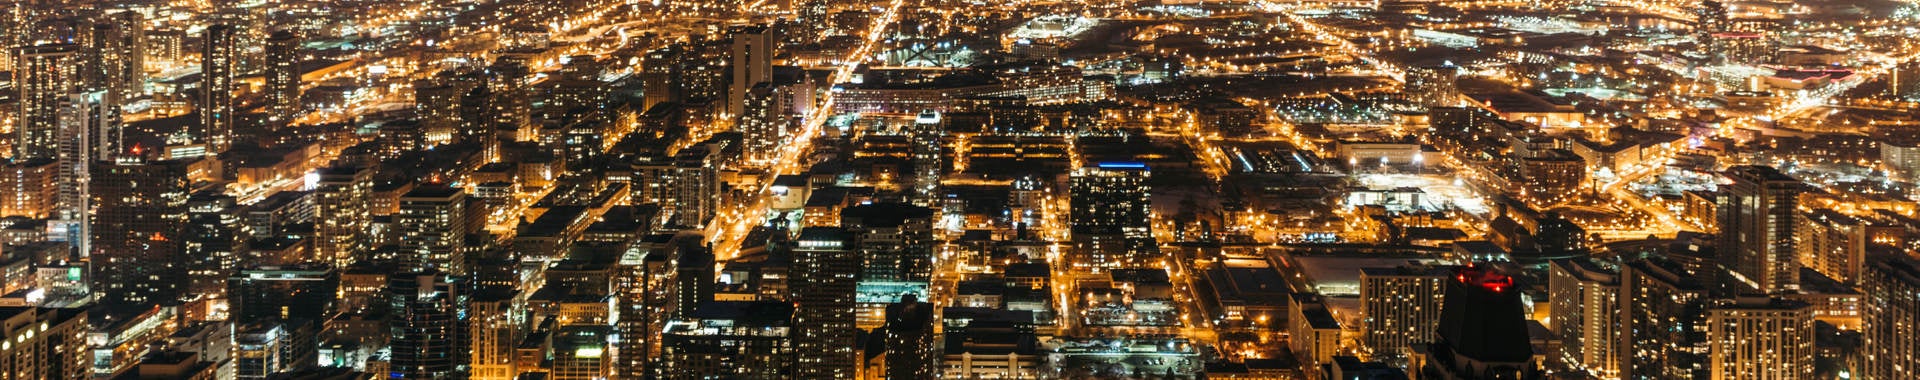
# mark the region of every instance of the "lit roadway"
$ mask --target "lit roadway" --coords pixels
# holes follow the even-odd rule
[[[714,253],[720,261],[730,260],[738,255],[741,241],[752,228],[765,220],[764,216],[768,208],[771,194],[768,189],[777,175],[796,173],[806,168],[803,159],[811,147],[812,140],[819,131],[832,111],[835,93],[828,91],[821,102],[806,115],[803,126],[791,142],[782,145],[777,162],[771,166],[757,188],[750,192],[752,199],[736,203],[734,207],[721,212],[708,224],[707,235],[714,248]],[[877,46],[887,28],[892,25],[902,4],[903,0],[891,0],[882,15],[871,25],[861,46],[840,63],[833,75],[831,83],[849,82],[854,69],[869,56],[869,52]]]

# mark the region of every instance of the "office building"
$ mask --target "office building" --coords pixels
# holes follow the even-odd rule
[[[876,333],[883,342],[885,353],[885,379],[935,379],[939,373],[939,346],[935,344],[934,305],[918,301],[915,296],[907,295],[901,302],[889,305],[886,311],[886,323]]]
[[[791,303],[772,301],[715,301],[702,304],[686,318],[670,322],[662,335],[661,355],[654,373],[659,379],[680,380],[723,378],[747,380],[772,380],[796,378],[794,373],[796,350],[794,341],[795,307]]]
[[[195,142],[205,144],[211,154],[225,152],[231,144],[237,114],[235,97],[241,46],[237,45],[239,29],[228,25],[214,25],[205,30],[201,66],[201,98],[197,105],[201,124]]]
[[[1553,260],[1549,267],[1549,292],[1552,329],[1557,336],[1562,337],[1558,360],[1568,368],[1601,379],[1621,379],[1623,374],[1623,364],[1631,355],[1618,337],[1623,333],[1624,314],[1620,308],[1621,289],[1618,273],[1599,262],[1588,258]]]
[[[1863,354],[1861,359],[1862,369],[1855,378],[1870,380],[1887,380],[1909,378],[1915,369],[1920,369],[1920,261],[1912,257],[1891,255],[1873,258],[1860,282],[1862,291],[1866,296],[1862,306],[1862,333],[1864,340]]]
[[[464,274],[466,264],[464,243],[468,229],[466,210],[466,196],[463,189],[443,186],[420,186],[398,198],[398,212],[394,217],[400,240],[400,251],[396,261],[400,263],[403,270],[413,271],[442,270],[454,275]]]
[[[1527,328],[1526,307],[1512,277],[1491,270],[1471,267],[1453,269],[1453,276],[1445,281],[1445,299],[1434,343],[1416,346],[1415,368],[1420,372],[1418,378],[1440,380],[1495,379],[1542,380],[1545,375],[1536,364],[1532,341]]]
[[[1632,378],[1689,379],[1706,378],[1709,374],[1704,360],[1708,351],[1704,319],[1708,287],[1678,263],[1658,257],[1627,261],[1621,268],[1621,311],[1628,315],[1620,340],[1627,345],[1629,360],[1623,369]]]
[[[904,203],[884,202],[847,207],[841,211],[841,224],[853,237],[853,248],[863,260],[860,281],[910,281],[925,282],[931,280],[935,242],[933,235],[933,220],[935,210]]]
[[[1873,226],[1869,222],[1827,209],[1816,209],[1811,212],[1795,213],[1797,226],[1795,230],[1794,244],[1798,264],[1842,283],[1854,283],[1861,276],[1868,246],[1871,239],[1867,231]]]
[[[334,313],[340,278],[338,272],[324,265],[304,265],[281,267],[256,267],[239,270],[237,274],[227,280],[230,315],[237,321],[303,321],[318,322]]]
[[[101,303],[126,305],[165,304],[179,300],[187,280],[186,262],[182,253],[189,192],[187,164],[179,161],[142,162],[137,160],[95,164],[91,191],[96,209],[92,216],[92,261],[94,272],[93,290],[101,293]]]
[[[391,356],[389,363],[392,378],[419,379],[435,379],[464,377],[469,363],[468,331],[467,294],[463,293],[464,286],[457,279],[437,270],[394,274],[388,278],[385,293],[391,315],[387,322]]]
[[[0,335],[6,339],[0,346],[0,376],[9,379],[35,380],[84,379],[92,376],[92,354],[88,341],[90,330],[88,314],[84,309],[70,309],[8,306],[0,309]]]
[[[762,25],[741,28],[733,31],[730,46],[727,109],[727,114],[736,116],[744,114],[746,101],[752,89],[763,83],[770,83],[773,79],[772,71],[774,54],[774,45],[777,39],[773,37],[772,29]]]
[[[799,232],[793,252],[791,299],[795,306],[794,319],[795,379],[842,379],[854,377],[858,362],[854,305],[856,285],[861,259],[853,246],[853,235],[845,229],[826,227],[808,227]]]
[[[1445,297],[1443,283],[1451,273],[1450,267],[1403,267],[1390,268],[1363,268],[1360,277],[1361,314],[1363,319],[1362,340],[1372,357],[1389,359],[1403,357],[1411,344],[1433,342],[1435,329],[1441,316],[1441,307]]]
[[[371,213],[369,202],[372,187],[371,170],[348,166],[321,169],[317,171],[318,179],[313,193],[315,210],[315,256],[318,261],[331,264],[334,268],[344,268],[359,260],[368,248],[365,237],[370,227]]]
[[[1775,293],[1797,289],[1799,268],[1795,238],[1797,207],[1800,194],[1807,190],[1805,184],[1770,167],[1758,166],[1737,166],[1728,169],[1724,174],[1733,184],[1723,186],[1717,197],[1717,220],[1721,232],[1717,247],[1721,262],[1731,273],[1734,280],[1747,287],[1764,292]]]
[[[1801,380],[1813,378],[1815,353],[1814,308],[1806,303],[1766,297],[1745,297],[1730,301],[1724,301],[1707,309],[1710,380],[1753,379]]]
[[[182,257],[186,260],[189,282],[185,292],[218,299],[227,293],[229,280],[248,248],[245,243],[247,239],[240,217],[241,212],[234,197],[215,191],[199,191],[189,196],[187,222],[182,243]]]
[[[1075,170],[1070,177],[1070,219],[1072,235],[1078,252],[1086,257],[1085,264],[1112,267],[1133,267],[1146,264],[1150,252],[1157,251],[1151,234],[1152,210],[1149,184],[1150,170],[1145,164],[1134,162],[1107,162]]]
[[[13,87],[16,91],[15,97],[13,154],[14,160],[56,159],[59,142],[62,111],[73,95],[81,92],[84,75],[79,46],[67,44],[13,47],[14,66],[19,70],[13,71]]]
[[[301,38],[293,31],[279,31],[274,33],[267,39],[265,52],[267,69],[265,80],[267,100],[270,120],[278,124],[284,124],[292,121],[300,112],[302,91],[301,74]]]

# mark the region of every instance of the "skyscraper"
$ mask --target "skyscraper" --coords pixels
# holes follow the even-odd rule
[[[459,279],[437,271],[425,271],[395,274],[389,278],[385,290],[391,313],[388,324],[391,353],[390,365],[391,379],[430,379],[465,378],[469,356],[467,333],[469,329],[466,297]]]
[[[13,70],[16,106],[14,128],[17,135],[13,143],[15,161],[38,158],[53,159],[57,156],[61,110],[80,89],[83,73],[78,46],[69,44],[56,44],[13,48],[14,65],[18,70]]]
[[[727,105],[727,114],[736,116],[744,114],[746,100],[750,91],[762,83],[772,82],[772,65],[774,54],[774,44],[777,40],[772,35],[771,28],[761,25],[739,28],[733,32],[730,48],[729,65],[730,72]]]
[[[130,305],[166,304],[180,299],[187,272],[182,253],[189,187],[186,163],[177,161],[140,162],[134,159],[119,162],[95,164],[91,192],[97,207],[93,219],[91,259],[94,271],[94,291],[101,292],[101,302],[105,304]]]
[[[314,190],[315,208],[315,256],[319,261],[332,264],[335,268],[344,268],[358,260],[367,248],[364,237],[368,230],[371,216],[368,202],[371,189],[371,170],[348,166],[322,169],[318,171],[319,180]]]
[[[1757,379],[1799,380],[1813,378],[1815,353],[1814,308],[1806,303],[1765,297],[1744,297],[1711,307],[1707,312],[1710,378],[1714,380]]]
[[[792,273],[793,294],[789,299],[795,303],[794,323],[795,379],[844,379],[854,377],[857,363],[855,313],[855,294],[860,258],[852,248],[852,235],[844,229],[828,227],[807,227],[799,233],[794,250]]]
[[[239,38],[236,28],[226,25],[215,25],[206,29],[201,63],[202,77],[200,102],[197,106],[199,110],[201,125],[195,142],[206,144],[209,154],[224,153],[230,145],[236,116],[234,93],[236,89],[235,79],[239,53],[236,39]]]
[[[755,163],[765,163],[776,159],[786,135],[787,117],[785,109],[779,107],[777,89],[769,82],[763,82],[752,87],[745,96],[743,108],[738,116],[739,123],[738,128],[743,134],[742,138],[747,161]]]
[[[934,253],[933,222],[934,210],[905,203],[886,202],[847,207],[841,211],[841,224],[853,237],[853,248],[863,260],[861,281],[912,281],[925,282],[931,279]]]
[[[1450,107],[1457,106],[1461,95],[1457,85],[1459,68],[1451,65],[1439,66],[1418,67],[1407,70],[1405,84],[1403,90],[1412,102],[1427,107]]]
[[[227,280],[231,316],[237,321],[283,321],[302,320],[312,322],[320,322],[334,312],[340,277],[338,272],[323,264],[280,267],[264,266],[239,270],[237,274]]]
[[[464,238],[467,232],[466,197],[463,189],[444,186],[427,185],[408,192],[399,198],[399,210],[394,219],[399,229],[401,250],[397,259],[403,269],[413,271],[442,270],[454,275],[465,274]]]
[[[1618,273],[1587,257],[1551,261],[1549,272],[1549,288],[1552,329],[1558,336],[1563,337],[1559,359],[1570,368],[1601,379],[1621,379],[1623,363],[1631,355],[1618,337],[1622,334],[1623,314],[1620,308],[1620,283]]]
[[[4,373],[8,379],[83,379],[93,376],[90,348],[87,338],[90,331],[88,313],[82,309],[40,308],[36,307],[0,307],[0,334],[11,338],[4,345],[8,348],[0,351],[0,373]]]
[[[270,119],[277,124],[283,124],[291,121],[301,111],[301,98],[302,94],[300,64],[300,37],[293,32],[284,30],[273,33],[266,41],[266,93],[269,103]]]
[[[1632,378],[1690,379],[1705,378],[1708,374],[1704,359],[1707,353],[1704,317],[1708,289],[1680,264],[1662,258],[1652,257],[1625,263],[1621,271],[1621,310],[1628,315],[1621,339],[1626,345],[1631,358],[1623,370]]]
[[[1858,280],[1862,273],[1870,238],[1868,231],[1872,226],[1869,222],[1827,209],[1818,209],[1807,213],[1796,213],[1795,244],[1797,260],[1800,265],[1844,283],[1852,283]]]
[[[1717,198],[1717,209],[1720,234],[1717,248],[1722,265],[1726,265],[1736,281],[1759,291],[1773,293],[1798,289],[1799,264],[1796,258],[1795,237],[1798,198],[1806,189],[1805,184],[1770,167],[1758,166],[1738,166],[1727,169],[1725,176],[1733,182],[1723,187]]]
[[[670,322],[664,330],[661,357],[653,373],[661,379],[674,380],[721,378],[748,380],[770,380],[795,378],[793,371],[797,349],[794,341],[798,323],[793,304],[774,301],[717,301],[704,303],[687,317]]]
[[[1080,168],[1072,173],[1070,183],[1070,218],[1072,237],[1092,266],[1130,267],[1145,263],[1145,252],[1157,249],[1153,244],[1151,230],[1151,204],[1150,189],[1147,183],[1151,171],[1145,164],[1136,162],[1105,162],[1092,166]]]
[[[1455,268],[1452,278],[1447,279],[1444,304],[1437,331],[1437,340],[1429,345],[1424,356],[1415,358],[1421,379],[1459,380],[1464,379],[1495,379],[1538,380],[1545,376],[1535,364],[1531,341],[1526,324],[1526,307],[1512,277],[1490,270],[1472,267]]]
[[[1396,267],[1392,268],[1363,268],[1360,277],[1361,313],[1364,321],[1362,342],[1374,358],[1403,358],[1410,344],[1431,342],[1440,317],[1442,303],[1445,296],[1443,283],[1451,271],[1451,267]]]
[[[1873,258],[1860,282],[1866,300],[1862,306],[1862,330],[1864,337],[1861,378],[1867,380],[1888,380],[1910,378],[1915,370],[1920,368],[1920,260],[1907,256],[1888,255]]]

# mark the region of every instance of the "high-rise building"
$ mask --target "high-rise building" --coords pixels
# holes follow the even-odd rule
[[[1920,98],[1920,59],[1911,59],[1895,66],[1889,74],[1887,91],[1889,96],[1896,99],[1911,99]]]
[[[829,12],[831,11],[830,3],[824,0],[800,0],[796,5],[799,21],[795,27],[795,44],[807,44],[817,42],[833,33]]]
[[[437,271],[397,273],[388,278],[385,291],[391,314],[388,323],[391,356],[389,362],[392,379],[431,379],[464,378],[467,371],[469,355],[467,296],[459,279]]]
[[[1871,239],[1868,231],[1871,226],[1868,222],[1828,209],[1817,209],[1807,213],[1796,213],[1795,245],[1797,260],[1800,265],[1844,283],[1854,283],[1861,276],[1866,258],[1867,247]]]
[[[339,273],[325,265],[300,265],[283,267],[256,267],[239,270],[237,274],[227,280],[230,314],[235,321],[291,321],[298,320],[318,322],[331,315],[334,311],[340,280]]]
[[[1084,167],[1073,172],[1070,179],[1070,220],[1073,239],[1090,266],[1131,267],[1146,263],[1146,253],[1155,250],[1151,232],[1151,196],[1148,180],[1151,171],[1145,164],[1134,162],[1103,162],[1094,166]]]
[[[1806,303],[1767,297],[1751,297],[1738,299],[1710,307],[1707,313],[1710,379],[1719,380],[1748,379],[1768,379],[1789,380],[1812,379],[1814,374],[1815,344],[1814,308]]]
[[[939,359],[941,355],[935,341],[934,326],[934,305],[920,301],[914,295],[907,295],[900,302],[888,306],[886,310],[886,324],[876,332],[884,342],[886,357],[886,371],[884,379],[931,379],[940,374]]]
[[[136,159],[94,164],[91,191],[96,209],[92,216],[91,262],[94,270],[92,290],[100,293],[102,303],[112,305],[168,304],[179,300],[186,280],[186,264],[182,252],[189,194],[187,163],[178,161],[141,162]]]
[[[797,348],[795,341],[797,318],[794,304],[775,301],[715,301],[702,304],[686,318],[669,322],[662,336],[661,355],[653,372],[659,379],[680,380],[723,378],[747,380],[771,380],[795,378]]]
[[[1733,182],[1723,187],[1717,198],[1717,219],[1721,231],[1716,249],[1734,279],[1755,290],[1772,293],[1798,289],[1799,264],[1796,258],[1795,237],[1798,197],[1807,189],[1805,184],[1770,167],[1758,166],[1737,166],[1728,169],[1724,175]]]
[[[695,309],[702,303],[713,300],[715,285],[714,272],[715,258],[710,249],[702,244],[704,240],[700,234],[678,234],[669,243],[673,248],[676,266],[675,283],[675,304],[672,309],[676,317],[684,317]]]
[[[239,38],[236,28],[226,25],[214,25],[205,30],[201,67],[201,95],[198,107],[201,124],[195,143],[207,144],[207,151],[214,154],[225,152],[230,145],[237,113],[234,95],[236,88],[237,67],[240,54],[236,39]]]
[[[229,288],[228,283],[241,259],[240,254],[244,253],[244,233],[235,197],[216,191],[199,191],[189,196],[187,222],[184,235],[182,254],[187,263],[188,279],[187,293],[217,298],[225,294]]]
[[[93,377],[92,354],[87,338],[90,332],[88,313],[82,309],[42,308],[35,307],[0,307],[0,336],[9,337],[0,353],[0,377],[25,380],[82,379]]]
[[[1552,260],[1549,271],[1549,291],[1552,329],[1562,340],[1559,360],[1569,368],[1600,379],[1622,379],[1624,361],[1631,356],[1620,339],[1624,314],[1619,307],[1621,291],[1619,277],[1615,271],[1594,260],[1586,258]]]
[[[854,377],[857,363],[856,338],[855,293],[861,260],[852,246],[852,234],[845,229],[828,227],[807,227],[799,233],[793,253],[791,300],[795,304],[794,321],[794,379],[843,379]]]
[[[762,25],[741,28],[733,31],[730,48],[729,65],[730,72],[727,105],[727,114],[736,116],[744,114],[746,100],[750,91],[762,83],[770,83],[773,79],[772,72],[774,53],[774,45],[778,40],[772,36],[772,29]]]
[[[521,320],[518,313],[523,312],[517,305],[522,301],[512,289],[490,288],[484,285],[469,298],[468,308],[470,325],[471,357],[469,361],[471,367],[470,378],[474,380],[513,380],[518,373],[515,350],[518,346]]]
[[[1452,271],[1449,267],[1402,267],[1390,268],[1363,268],[1360,277],[1361,314],[1363,318],[1363,342],[1374,358],[1397,358],[1405,356],[1405,352],[1412,344],[1430,342],[1434,339],[1434,332],[1440,317],[1442,302],[1445,296],[1443,283]]]
[[[1472,267],[1453,269],[1454,275],[1445,281],[1445,299],[1437,330],[1437,340],[1427,346],[1423,355],[1416,355],[1415,361],[1423,379],[1449,380],[1492,379],[1541,380],[1545,375],[1536,364],[1530,335],[1527,326],[1526,307],[1512,277],[1490,270]]]
[[[1915,369],[1920,369],[1920,260],[1907,256],[1888,255],[1874,258],[1860,281],[1862,291],[1865,296],[1862,313],[1862,330],[1864,341],[1862,360],[1862,370],[1857,378],[1868,380],[1888,380],[1910,378]]]
[[[884,202],[847,207],[841,211],[841,224],[853,237],[853,247],[864,261],[860,281],[910,281],[925,282],[931,279],[934,253],[933,224],[935,210],[904,203]]]
[[[400,238],[400,251],[397,260],[403,269],[411,271],[442,270],[457,276],[464,273],[466,265],[464,243],[467,234],[466,195],[463,189],[444,186],[420,186],[398,198],[399,208],[395,220]]]
[[[937,195],[944,167],[943,162],[944,152],[943,145],[944,131],[941,125],[941,114],[929,111],[919,114],[907,132],[912,141],[910,151],[912,163],[912,170],[910,183],[911,189],[908,194],[916,205],[934,207],[939,200]]]
[[[55,161],[46,159],[13,161],[0,165],[0,217],[24,217],[38,219],[46,218],[54,212],[56,199],[57,187],[56,180],[59,167]]]
[[[16,91],[14,121],[15,138],[13,142],[13,156],[15,160],[28,160],[37,158],[56,159],[57,153],[62,110],[73,95],[81,91],[83,72],[79,46],[67,44],[13,47],[14,69],[13,87]]]
[[[719,174],[723,148],[720,144],[697,144],[683,149],[670,158],[655,155],[640,158],[634,166],[635,181],[643,184],[643,188],[634,192],[635,196],[661,204],[663,213],[672,215],[673,224],[683,226],[702,226],[719,212],[722,192]]]
[[[1429,107],[1451,107],[1458,106],[1461,94],[1457,84],[1459,68],[1454,65],[1418,67],[1408,69],[1405,75],[1406,79],[1403,91],[1413,103]]]
[[[532,75],[531,70],[520,60],[501,58],[487,68],[488,104],[491,108],[493,135],[498,139],[520,141],[529,138],[520,132],[531,125],[532,119],[531,91],[527,82]]]
[[[372,186],[370,170],[349,166],[320,169],[314,194],[315,212],[315,254],[317,260],[330,264],[337,268],[344,268],[357,261],[368,250],[364,237],[368,232],[371,216],[369,201]]]
[[[302,92],[300,47],[301,41],[299,35],[291,31],[279,31],[272,34],[266,41],[266,62],[267,68],[265,78],[270,120],[278,124],[288,123],[300,113]]]
[[[776,159],[781,147],[787,136],[788,117],[785,109],[779,106],[778,89],[769,82],[763,82],[752,87],[745,95],[741,112],[738,116],[739,123],[738,128],[743,134],[743,152],[747,155],[746,160],[755,163],[769,163]]]
[[[643,58],[640,76],[643,87],[643,110],[651,110],[654,106],[663,103],[682,101],[677,85],[679,62],[684,54],[682,45],[674,44],[647,52]]]
[[[1621,339],[1627,346],[1630,358],[1624,370],[1628,378],[1683,379],[1705,378],[1708,374],[1704,359],[1708,351],[1704,318],[1708,288],[1678,263],[1657,256],[1625,263],[1621,271],[1621,310],[1628,315]]]

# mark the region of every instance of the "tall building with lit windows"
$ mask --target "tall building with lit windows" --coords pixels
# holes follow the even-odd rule
[[[1090,265],[1126,267],[1145,264],[1148,253],[1157,249],[1153,244],[1151,195],[1148,183],[1150,169],[1142,162],[1104,162],[1096,165],[1077,169],[1070,176],[1070,213],[1071,233],[1077,248]]]
[[[1691,379],[1706,378],[1709,374],[1704,360],[1708,351],[1704,319],[1708,287],[1678,263],[1658,257],[1627,261],[1621,268],[1621,309],[1627,316],[1620,339],[1625,343],[1629,361],[1623,369],[1632,378]]]
[[[1814,378],[1815,343],[1814,308],[1806,303],[1767,297],[1743,297],[1713,306],[1707,310],[1706,324],[1708,328],[1710,378],[1714,380],[1759,379],[1798,380]]]
[[[1869,380],[1889,380],[1910,378],[1916,370],[1920,370],[1920,260],[1910,256],[1888,255],[1873,258],[1860,282],[1862,291],[1865,296],[1862,313],[1862,330],[1864,341],[1861,373],[1855,378]]]
[[[0,374],[9,379],[84,379],[92,376],[92,355],[88,341],[90,331],[88,313],[83,309],[48,308],[11,306],[0,308],[0,339],[5,342],[0,350]]]
[[[268,98],[268,106],[270,119],[278,124],[284,124],[291,121],[300,111],[302,91],[301,84],[301,71],[300,40],[299,35],[291,31],[279,31],[272,34],[266,41],[266,94]]]
[[[1758,291],[1774,293],[1798,289],[1799,264],[1795,240],[1798,198],[1807,188],[1805,184],[1771,167],[1759,166],[1737,166],[1728,169],[1723,175],[1733,183],[1723,186],[1717,197],[1717,217],[1720,231],[1717,249],[1721,262],[1732,274],[1733,280]]]
[[[465,378],[468,373],[470,355],[468,335],[469,331],[466,288],[459,279],[443,272],[431,271],[399,273],[389,277],[384,290],[390,313],[387,324],[390,342],[390,364],[391,379],[432,379]]]
[[[1451,272],[1451,267],[1403,267],[1390,268],[1363,268],[1360,275],[1360,296],[1363,325],[1361,339],[1371,356],[1384,359],[1403,358],[1408,348],[1415,343],[1431,342],[1440,317],[1442,302],[1445,296],[1443,284]]]
[[[1620,308],[1620,283],[1618,273],[1587,257],[1551,261],[1549,269],[1549,295],[1551,307],[1551,329],[1559,336],[1564,337],[1558,359],[1568,367],[1599,379],[1621,379],[1623,363],[1630,355],[1618,337],[1622,332],[1623,314]]]
[[[13,86],[15,93],[13,156],[17,161],[39,158],[54,159],[57,155],[60,122],[62,111],[72,95],[79,92],[83,76],[79,46],[70,44],[55,44],[12,48],[14,65],[18,70],[13,71]]]
[[[855,377],[858,361],[855,298],[861,260],[853,245],[853,235],[844,229],[828,227],[808,227],[799,232],[793,252],[791,299],[795,306],[793,331],[794,379],[843,379]]]
[[[773,29],[763,25],[743,27],[733,32],[730,46],[729,67],[730,72],[726,109],[729,115],[742,115],[750,92],[762,83],[769,83],[773,81],[772,73],[774,52],[774,44],[778,41],[773,35]]]
[[[369,198],[372,187],[371,170],[355,167],[346,166],[320,169],[314,194],[315,212],[315,256],[317,260],[331,264],[338,268],[344,268],[359,260],[368,249],[365,240],[371,217]]]
[[[793,359],[799,354],[796,344],[798,321],[794,304],[775,301],[716,301],[704,303],[686,317],[668,323],[662,335],[661,356],[653,372],[659,379],[680,380],[723,378],[747,380],[769,380],[797,378],[794,369],[799,363]]]
[[[147,162],[129,159],[116,162],[94,164],[91,192],[96,209],[91,215],[93,290],[99,292],[101,303],[112,305],[145,305],[174,303],[181,298],[187,279],[187,266],[183,252],[190,190],[187,163],[178,161]]]
[[[201,125],[195,142],[207,144],[208,152],[215,154],[226,151],[230,146],[237,113],[234,95],[241,47],[237,45],[238,34],[236,28],[226,25],[214,25],[205,30],[201,66],[201,101],[197,104]]]
[[[397,260],[404,270],[420,271],[427,270],[441,270],[456,275],[465,273],[464,239],[467,231],[466,195],[463,189],[443,186],[421,186],[399,197],[399,209],[394,220],[399,230],[401,249]]]

